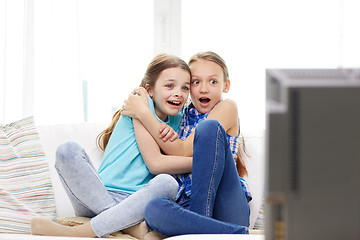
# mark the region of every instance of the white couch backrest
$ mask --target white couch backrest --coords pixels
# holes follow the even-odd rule
[[[265,151],[264,130],[257,130],[243,133],[245,140],[246,147],[250,157],[245,157],[244,161],[247,167],[248,172],[248,176],[245,178],[250,188],[252,194],[253,200],[249,204],[251,213],[250,214],[250,227],[251,229],[254,225],[258,216],[260,208],[262,204],[263,200],[265,177]]]
[[[37,127],[44,150],[49,162],[50,174],[55,195],[56,207],[58,217],[64,217],[75,216],[73,208],[54,167],[55,161],[55,155],[57,147],[61,144],[68,141],[74,141],[78,143],[83,147],[84,147],[87,153],[90,157],[95,167],[98,168],[101,162],[102,155],[102,151],[99,150],[96,145],[96,136],[106,127],[102,124],[79,123],[79,124],[50,125],[46,126],[39,126]]]

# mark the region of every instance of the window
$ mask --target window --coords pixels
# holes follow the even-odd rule
[[[87,103],[85,105],[87,121],[96,122],[110,121],[113,112],[122,106],[124,100],[133,89],[139,85],[145,72],[147,66],[153,56],[153,2],[147,0],[125,1],[111,0],[113,1],[85,0],[81,0],[79,6],[79,34],[81,70],[81,80],[83,81],[85,92],[87,89],[87,94],[84,99]]]
[[[318,1],[306,0],[297,1],[275,0],[238,1],[230,0],[217,1],[213,0],[182,0],[182,54],[186,60],[197,51],[212,50],[223,56],[228,65],[231,83],[231,88],[227,96],[238,103],[241,129],[265,128],[265,68],[323,68],[350,67],[360,67],[360,45],[355,43],[355,39],[359,42],[359,32],[356,28],[360,23],[360,16],[354,12],[360,10],[360,1],[322,0]]]
[[[242,130],[257,128],[265,128],[265,68],[309,68],[360,67],[360,35],[359,31],[360,17],[357,13],[360,8],[360,0],[297,0],[293,1],[279,0],[268,1],[264,0],[249,1],[227,0],[140,0],[130,1],[108,0],[16,0],[8,1],[0,1],[0,121],[7,122],[18,119],[32,113],[35,117],[37,124],[50,124],[87,121],[92,122],[110,122],[113,111],[122,106],[123,101],[131,90],[139,84],[149,62],[155,53],[164,51],[178,55],[186,61],[196,52],[210,50],[216,52],[226,60],[229,69],[231,82],[230,92],[224,96],[234,99],[238,105]]]
[[[49,123],[56,123],[84,121],[97,122],[110,121],[113,111],[121,106],[125,98],[140,82],[147,65],[153,55],[153,20],[152,2],[147,0],[127,1],[110,0],[104,1],[95,0],[61,1],[48,2],[46,0],[38,4],[36,24],[38,28],[37,37],[38,49],[36,61],[38,65],[37,71],[37,89],[40,94],[36,97],[37,102],[35,112],[36,119],[40,122]]]

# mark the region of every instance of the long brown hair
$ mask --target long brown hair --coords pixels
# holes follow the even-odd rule
[[[195,62],[201,59],[213,62],[217,64],[222,68],[224,77],[224,82],[226,83],[229,79],[229,74],[227,66],[223,58],[222,58],[217,54],[211,51],[207,51],[203,52],[200,52],[196,54],[191,57],[188,63],[189,67],[193,62]],[[246,149],[245,142],[243,135],[240,135],[240,140],[241,138],[239,149],[237,155],[236,162],[236,166],[239,176],[242,177],[246,176],[248,174],[246,166],[243,157],[246,156],[244,155],[249,156],[249,155]]]
[[[250,157],[250,156],[247,151],[245,143],[245,139],[243,135],[241,133],[240,138],[241,139],[239,148],[236,159],[235,159],[237,171],[239,176],[242,177],[243,177],[248,175],[248,173],[245,162],[243,157],[246,155],[246,156]]]
[[[142,80],[139,87],[144,87],[147,85],[151,87],[154,87],[157,80],[162,71],[169,68],[180,68],[188,72],[191,79],[191,73],[190,69],[187,64],[183,60],[176,56],[163,53],[157,55],[153,58],[149,64]],[[97,136],[97,145],[100,149],[104,151],[107,145],[111,135],[115,127],[115,126],[121,115],[122,109],[118,109],[114,114],[111,121],[110,125]]]

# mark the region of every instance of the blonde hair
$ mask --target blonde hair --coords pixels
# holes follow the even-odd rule
[[[222,58],[217,54],[211,51],[207,51],[203,52],[200,52],[196,54],[191,57],[188,63],[189,66],[193,63],[199,60],[205,60],[213,62],[219,65],[222,69],[224,78],[224,82],[228,81],[229,79],[229,74],[227,66],[224,59]],[[236,165],[237,171],[239,176],[242,177],[246,176],[248,173],[246,166],[243,159],[244,155],[249,156],[245,144],[245,140],[243,136],[244,135],[239,136],[241,140],[239,148],[236,159]]]
[[[166,53],[162,53],[157,55],[153,58],[149,64],[142,80],[139,87],[144,87],[148,85],[151,87],[154,87],[157,80],[162,71],[166,69],[173,68],[180,68],[188,72],[191,79],[191,72],[189,66],[183,60],[176,56],[167,54]],[[97,136],[97,145],[100,149],[104,151],[107,145],[111,135],[115,127],[115,126],[121,115],[122,109],[118,109],[114,114],[111,121],[110,125]]]
[[[209,61],[211,61],[217,64],[222,68],[224,77],[224,81],[225,83],[228,79],[229,81],[229,75],[227,66],[223,58],[222,58],[217,54],[211,51],[206,51],[204,52],[200,52],[192,56],[189,61],[188,63],[189,67],[192,63],[201,59]]]

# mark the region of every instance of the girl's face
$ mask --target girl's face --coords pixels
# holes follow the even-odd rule
[[[161,120],[165,121],[168,115],[175,115],[181,110],[188,98],[190,87],[190,76],[188,72],[180,68],[169,68],[162,71],[157,80],[154,87],[150,87],[147,89],[150,96],[154,102],[155,112]]]
[[[203,114],[208,112],[221,100],[223,91],[225,93],[229,92],[230,85],[230,81],[224,82],[224,78],[223,69],[219,65],[214,62],[202,59],[201,59],[194,62],[189,66],[191,70],[192,76],[190,94],[191,92],[191,99],[194,106],[199,112]]]

